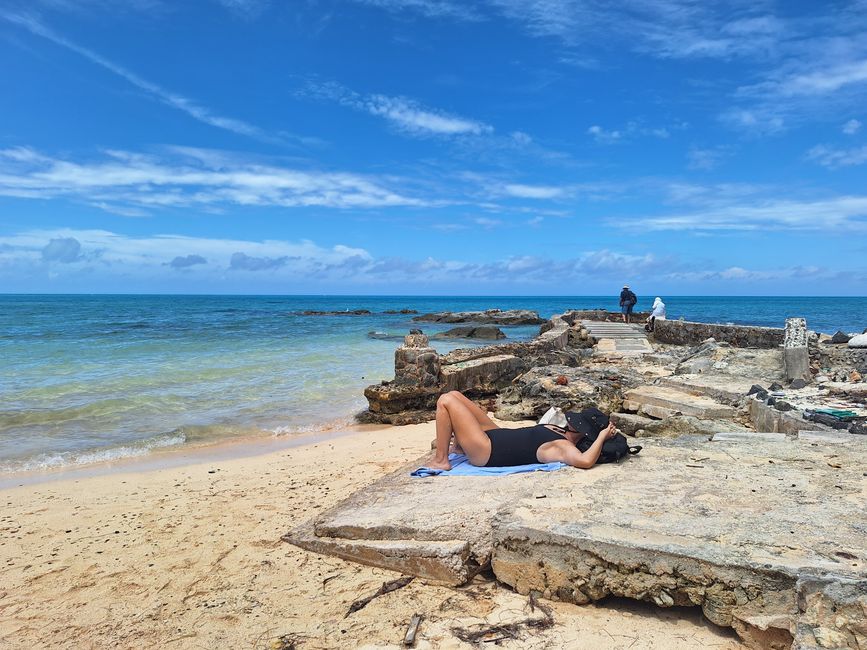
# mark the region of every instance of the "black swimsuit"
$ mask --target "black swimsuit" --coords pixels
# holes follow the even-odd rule
[[[505,428],[497,428],[486,431],[491,443],[491,455],[485,467],[501,467],[522,465],[538,463],[537,452],[539,447],[548,442],[567,439],[562,435],[543,425],[534,426],[511,429]]]

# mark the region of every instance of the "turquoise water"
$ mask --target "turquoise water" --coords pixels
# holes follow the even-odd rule
[[[570,308],[616,308],[615,297],[446,297],[90,296],[0,296],[0,472],[51,468],[147,454],[156,450],[248,436],[292,435],[347,424],[366,404],[362,394],[365,385],[393,377],[394,340],[369,339],[371,330],[399,336],[418,325],[407,315],[385,315],[382,311],[408,308],[420,311],[531,308],[546,317]],[[779,326],[787,316],[807,316],[809,326],[820,331],[862,331],[867,324],[867,298],[729,298],[679,297],[667,299],[669,318]],[[296,312],[307,310],[370,309],[371,316],[302,316]],[[504,328],[511,339],[522,340],[536,335],[537,327]],[[637,309],[648,309],[653,296],[642,297]],[[448,328],[421,323],[427,334]],[[459,346],[453,343],[434,343],[442,352]]]

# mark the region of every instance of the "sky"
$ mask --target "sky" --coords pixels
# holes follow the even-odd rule
[[[615,295],[625,282],[641,295],[867,295],[867,0],[706,2],[701,0],[221,0],[0,0],[0,293],[99,293]]]

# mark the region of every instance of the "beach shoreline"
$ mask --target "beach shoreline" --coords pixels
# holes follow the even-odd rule
[[[254,455],[210,456],[191,464],[145,468],[135,463],[117,471],[0,489],[4,512],[0,520],[0,645],[16,648],[51,645],[55,647],[267,647],[279,637],[292,638],[305,648],[398,646],[412,613],[425,615],[417,647],[467,647],[456,639],[451,629],[480,623],[519,620],[530,615],[526,599],[482,575],[464,588],[452,589],[415,579],[408,587],[375,600],[364,609],[347,617],[348,606],[399,574],[307,552],[281,541],[281,535],[385,474],[405,466],[429,449],[434,423],[396,427],[365,427]],[[641,603],[618,602],[585,607],[552,602],[555,625],[547,630],[529,631],[515,647],[690,647],[739,648],[731,633],[703,621],[699,610],[659,610]]]

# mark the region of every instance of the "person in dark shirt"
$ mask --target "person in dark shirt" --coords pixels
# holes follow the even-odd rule
[[[628,285],[624,285],[620,295],[620,305],[622,313],[623,322],[628,324],[635,304],[637,303],[637,297],[630,289]]]
[[[576,467],[588,469],[596,464],[605,441],[614,437],[617,431],[612,420],[585,453],[578,450],[575,444],[585,435],[569,427],[563,429],[547,425],[538,425],[511,429],[498,427],[481,408],[458,391],[452,391],[438,397],[436,413],[436,449],[433,460],[425,466],[434,469],[451,470],[448,454],[453,434],[456,442],[453,450],[465,454],[471,464],[478,466],[499,467],[539,463],[560,462]]]

